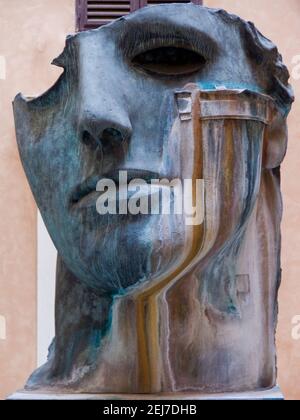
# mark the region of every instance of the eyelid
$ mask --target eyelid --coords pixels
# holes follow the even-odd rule
[[[147,49],[151,49],[163,47],[176,47],[188,49],[203,56],[207,61],[212,59],[216,56],[218,49],[217,43],[209,35],[194,28],[186,28],[175,26],[171,26],[158,23],[154,25],[151,23],[145,23],[143,26],[134,24],[128,25],[127,26],[119,39],[119,48],[121,52],[127,60],[131,60],[135,56],[147,51]]]
[[[191,44],[188,40],[184,39],[181,37],[174,37],[174,35],[170,35],[169,37],[164,37],[158,36],[152,37],[147,40],[142,41],[132,49],[128,58],[130,60],[136,56],[149,50],[164,47],[173,47],[184,48],[188,50],[194,51],[194,52],[202,55],[206,58],[202,52],[196,46]]]

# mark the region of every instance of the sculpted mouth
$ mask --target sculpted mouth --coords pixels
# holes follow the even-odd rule
[[[129,183],[135,179],[141,179],[145,181],[150,184],[152,179],[157,179],[159,180],[163,178],[156,172],[146,170],[136,169],[119,169],[104,174],[100,176],[94,175],[88,178],[76,187],[72,193],[70,200],[70,204],[71,208],[78,205],[81,206],[85,202],[94,201],[94,198],[100,196],[102,192],[96,191],[97,184],[100,180],[107,179],[114,181],[117,191],[119,187],[119,175],[120,171],[125,171],[127,175],[127,182]]]

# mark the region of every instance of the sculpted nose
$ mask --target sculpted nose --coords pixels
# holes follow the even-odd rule
[[[97,112],[89,110],[84,110],[81,115],[79,124],[81,140],[83,143],[94,148],[100,145],[105,149],[107,147],[120,145],[129,140],[132,132],[132,128],[128,116],[117,109],[113,109],[111,112],[107,111],[102,112],[100,111]]]

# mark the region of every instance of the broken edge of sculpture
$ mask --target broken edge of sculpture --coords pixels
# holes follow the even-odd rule
[[[280,187],[280,164],[285,154],[287,141],[286,118],[293,100],[288,73],[275,46],[260,34],[253,25],[223,11],[193,5],[171,4],[142,9],[101,28],[69,37],[64,53],[54,62],[64,68],[64,73],[55,85],[42,96],[28,101],[19,94],[14,103],[17,138],[22,162],[36,201],[58,252],[56,287],[56,336],[49,350],[48,362],[32,374],[24,392],[11,398],[22,399],[49,394],[55,399],[67,398],[105,399],[112,395],[122,398],[152,395],[158,398],[226,399],[283,399],[276,385],[275,333],[277,318],[277,294],[280,281],[280,225],[282,210]],[[182,214],[97,214],[96,180],[107,177],[114,181],[119,171],[127,171],[128,181],[138,178],[150,183],[150,179],[205,180],[201,223],[188,224]],[[193,204],[198,199],[194,188],[191,193]]]

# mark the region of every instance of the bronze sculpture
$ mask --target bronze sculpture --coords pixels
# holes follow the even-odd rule
[[[279,167],[286,150],[286,118],[293,100],[288,73],[275,46],[260,34],[253,25],[223,11],[193,5],[173,4],[145,8],[101,28],[69,37],[64,52],[53,63],[64,68],[64,74],[49,91],[36,99],[26,99],[19,94],[14,102],[17,137],[21,158],[35,198],[58,252],[56,304],[56,336],[50,348],[48,362],[31,376],[27,384],[29,390],[106,393],[219,392],[245,391],[272,388],[276,382],[275,344],[274,340],[277,312],[277,294],[280,278],[280,236],[281,202],[279,180]],[[98,214],[95,203],[100,194],[96,189],[98,179],[109,178],[118,184],[117,175],[125,170],[129,181],[138,178],[148,182],[153,179],[204,179],[204,223],[189,226],[179,214]]]

